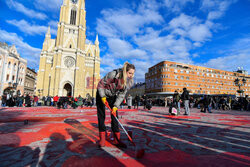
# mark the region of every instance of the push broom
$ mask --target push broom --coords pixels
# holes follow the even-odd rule
[[[130,142],[134,145],[135,149],[135,152],[136,158],[142,158],[144,156],[145,150],[146,149],[137,149],[136,144],[135,144],[130,136],[122,124],[115,115],[113,115],[123,130],[127,136]],[[105,102],[105,106],[111,111],[112,114],[112,110],[109,105],[108,102]]]

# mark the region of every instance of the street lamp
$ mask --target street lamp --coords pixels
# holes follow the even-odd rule
[[[235,85],[239,87],[239,90],[236,91],[240,94],[240,97],[242,93],[242,96],[244,92],[245,91],[240,88],[246,84],[246,79],[244,78],[241,80],[237,78],[234,80]],[[240,81],[241,81],[241,82],[240,83]]]

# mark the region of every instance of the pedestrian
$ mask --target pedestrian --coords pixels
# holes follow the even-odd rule
[[[83,99],[80,94],[78,97],[77,105],[80,106],[81,106],[82,109],[83,106]]]
[[[127,98],[127,101],[128,109],[131,109],[132,105],[132,96],[129,94]]]
[[[6,107],[6,105],[7,99],[5,98],[7,98],[5,94],[3,95],[2,96],[2,107]]]
[[[38,105],[38,96],[34,96],[34,106],[37,107]]]
[[[184,102],[185,114],[183,115],[190,115],[189,102],[189,93],[186,88],[183,88],[183,92],[181,96],[182,101]]]
[[[134,109],[137,107],[137,110],[139,105],[140,100],[140,96],[137,94],[135,98]]]
[[[175,92],[173,96],[173,101],[174,105],[177,109],[177,113],[179,116],[180,112],[180,102],[181,98],[179,93],[178,90],[175,90]]]
[[[58,95],[57,95],[53,97],[54,105],[56,108],[57,104],[57,103],[59,99]]]
[[[146,106],[148,98],[145,93],[142,98],[143,98],[143,101],[144,109],[146,109]]]
[[[25,103],[26,107],[31,107],[31,103],[29,94],[26,94],[25,99]]]
[[[168,98],[166,97],[164,98],[165,106],[166,108],[168,104]]]
[[[96,96],[97,114],[98,119],[99,137],[100,135],[99,147],[104,147],[105,145],[105,140],[106,142],[105,135],[106,127],[104,123],[105,121],[105,104],[110,106],[112,110],[111,119],[111,128],[113,132],[114,136],[114,140],[113,144],[114,144],[119,147],[126,148],[127,146],[120,139],[120,133],[118,123],[114,116],[118,117],[118,108],[124,99],[127,92],[132,86],[133,84],[133,79],[135,70],[135,66],[134,65],[127,62],[125,62],[122,69],[116,69],[110,72],[100,80],[98,84]]]

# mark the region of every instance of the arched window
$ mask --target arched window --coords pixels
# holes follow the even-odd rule
[[[72,9],[71,11],[70,22],[71,25],[75,25],[76,23],[76,13],[77,13],[76,9]]]
[[[8,63],[8,68],[10,68],[11,62]]]
[[[6,79],[7,82],[9,79],[9,74],[7,74]]]
[[[72,45],[70,45],[69,48],[72,48]]]
[[[14,65],[14,70],[16,70],[16,62]]]

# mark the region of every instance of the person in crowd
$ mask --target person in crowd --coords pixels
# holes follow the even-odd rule
[[[183,92],[181,96],[182,101],[184,102],[185,114],[183,115],[190,115],[189,102],[189,93],[186,88],[183,88]]]
[[[38,105],[38,96],[33,95],[35,96],[34,97],[33,101],[34,107],[37,107]]]
[[[75,109],[78,107],[78,98],[76,97],[77,98],[73,98],[72,101],[72,108]]]
[[[229,107],[230,111],[232,108],[232,97],[230,95],[227,99],[227,103]]]
[[[57,106],[57,103],[59,99],[58,95],[57,95],[53,97],[54,105],[55,106]]]
[[[127,101],[128,109],[131,109],[132,105],[132,96],[129,94],[127,98]]]
[[[0,107],[2,107],[2,96],[0,96]]]
[[[106,127],[104,123],[105,121],[105,106],[109,105],[110,106],[112,110],[111,119],[111,128],[114,134],[114,143],[116,146],[126,148],[127,146],[121,140],[120,136],[120,132],[118,124],[118,121],[114,118],[117,117],[118,119],[118,108],[124,99],[127,92],[132,86],[133,84],[133,79],[135,70],[135,66],[134,65],[127,62],[124,64],[122,69],[116,69],[110,72],[99,81],[97,89],[96,98],[97,111],[98,123],[99,133],[100,139],[99,144],[100,148],[105,146],[105,135]]]
[[[201,112],[207,113],[205,112],[209,111],[207,112],[212,113],[210,108],[211,100],[209,96],[205,95],[204,98],[199,102],[201,103],[203,107],[202,106]]]
[[[244,111],[247,111],[248,106],[249,102],[248,95],[246,95],[243,100],[243,105]]]
[[[179,93],[178,90],[175,90],[173,97],[173,101],[174,105],[172,106],[175,106],[177,109],[178,116],[180,113],[180,102],[181,98]]]
[[[2,107],[6,107],[7,99],[6,95],[4,95],[6,94],[2,95]]]
[[[31,103],[29,94],[26,94],[25,99],[25,106],[27,107],[31,107]]]
[[[221,96],[219,103],[219,107],[220,105],[219,109],[225,110],[226,108],[226,101],[223,96],[222,98]]]
[[[140,96],[137,94],[135,97],[134,109],[137,108],[137,110],[140,102]]]
[[[12,97],[10,93],[7,93],[6,100],[6,106],[9,106],[10,108],[11,104],[11,99]]]
[[[90,94],[88,92],[86,99],[87,107],[90,107],[88,106],[92,107],[92,98]]]
[[[166,108],[168,105],[168,98],[166,97],[164,98],[165,106]]]
[[[78,99],[77,104],[79,107],[80,105],[82,109],[83,105],[83,99],[80,94],[77,99]]]
[[[145,93],[142,98],[143,98],[144,109],[146,109],[146,106],[148,98]]]

